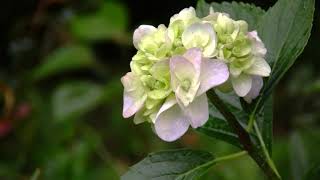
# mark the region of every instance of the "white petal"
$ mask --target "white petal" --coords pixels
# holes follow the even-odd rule
[[[173,23],[173,22],[178,20],[187,21],[196,17],[196,13],[194,8],[192,7],[188,7],[190,8],[186,8],[182,10],[177,14],[176,14],[170,18],[170,24]]]
[[[200,49],[198,48],[192,48],[188,50],[187,51],[183,56],[192,63],[196,71],[200,72],[201,65],[202,61],[202,53]]]
[[[206,94],[203,94],[199,96],[191,103],[186,107],[182,107],[183,111],[184,111],[185,115],[189,117],[190,123],[193,128],[197,128],[204,125],[207,121],[209,117],[208,104],[208,102]]]
[[[242,69],[234,67],[232,63],[229,68],[230,72],[231,75],[235,77],[239,76],[241,74],[242,70]]]
[[[195,23],[191,25],[183,32],[182,37],[182,43],[186,49],[189,49],[194,47],[201,48],[203,51],[203,55],[206,57],[212,57],[216,49],[217,41],[216,33],[215,32],[212,26],[208,23],[203,24],[201,23]]]
[[[121,81],[124,87],[123,100],[123,117],[127,118],[131,116],[137,112],[143,105],[147,97],[147,96],[141,83],[138,77],[131,72],[130,72],[121,78]]]
[[[215,59],[211,59],[203,58],[202,61],[201,69],[200,82],[200,86],[198,91],[197,94],[200,95],[204,93],[210,89],[223,83],[228,80],[229,76],[228,68],[226,64],[223,61]]]
[[[178,79],[179,80],[190,79],[194,79],[195,74],[197,73],[195,68],[191,62],[185,58],[181,56],[175,56],[170,59],[170,68],[171,76],[175,75]],[[200,75],[200,72],[199,73]]]
[[[255,60],[253,64],[249,69],[245,70],[245,72],[249,74],[261,76],[266,77],[270,75],[271,71],[271,69],[268,63],[262,58],[257,57],[256,59],[255,57]]]
[[[176,97],[172,94],[173,95],[169,95],[164,103],[161,107],[159,111],[156,116],[157,119],[159,115],[163,112],[167,110],[176,104],[177,104]],[[153,123],[155,123],[154,121]]]
[[[266,55],[267,51],[267,50],[264,45],[260,38],[258,36],[257,31],[251,31],[253,32],[248,32],[248,35],[251,40],[253,43],[253,47],[252,51],[254,55],[264,57]]]
[[[130,117],[135,114],[138,110],[140,110],[144,103],[147,97],[147,95],[140,96],[138,92],[130,92],[124,91],[123,98],[123,117],[126,118]]]
[[[191,102],[192,102],[195,97],[197,92],[200,85],[199,79],[200,75],[200,71],[196,70],[191,62],[185,58],[181,56],[176,56],[170,59],[171,84],[172,90],[174,91],[177,98],[186,106]],[[185,83],[185,82],[189,83],[188,89],[186,89],[183,83]]]
[[[233,86],[234,91],[235,91],[238,96],[243,97],[246,95],[247,95],[251,88],[252,84],[252,79],[250,75],[242,74],[237,77],[235,77],[231,76],[231,82]]]
[[[158,117],[155,122],[155,129],[156,133],[162,140],[170,142],[174,141],[181,137],[188,129],[189,125],[189,121],[187,117],[186,117],[181,109],[178,105],[174,105],[174,106],[161,113]]]
[[[137,47],[138,49],[138,45],[141,40],[144,36],[156,31],[156,28],[150,25],[141,25],[134,31],[133,38],[133,43],[136,49]]]
[[[207,27],[207,31],[209,32],[210,36],[210,40],[209,44],[205,47],[203,53],[205,57],[213,57],[214,53],[216,50],[217,43],[217,39],[216,32],[214,31],[212,26],[208,23],[205,23],[207,24],[203,24]]]
[[[217,18],[217,23],[221,28],[224,32],[231,33],[233,32],[234,23],[232,19],[226,15],[222,13],[220,13]]]
[[[262,77],[258,76],[252,76],[252,87],[248,94],[244,97],[244,100],[249,103],[253,102],[252,101],[252,99],[254,99],[259,95],[261,88],[262,90],[263,85],[263,81]]]

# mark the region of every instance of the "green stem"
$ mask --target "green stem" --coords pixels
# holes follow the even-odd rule
[[[263,151],[266,158],[267,162],[272,169],[276,174],[279,178],[280,176],[280,175],[274,163],[269,154],[265,144],[262,137],[261,133],[258,127],[256,122],[254,122],[253,125],[259,140]]]
[[[248,153],[247,151],[241,151],[233,154],[232,154],[220,157],[217,158],[212,161],[212,162],[217,163],[223,162],[238,158],[239,157],[249,154]]]
[[[212,166],[217,163],[228,161],[245,155],[248,154],[247,151],[240,151],[240,152],[224,156],[217,158],[214,159],[206,163],[199,166],[198,166],[190,171],[187,172],[183,175],[186,175],[198,170],[198,169],[205,168],[209,169]]]
[[[250,133],[251,132],[253,128],[253,124],[255,123],[255,115],[257,111],[259,106],[255,106],[249,117],[249,123],[248,121],[247,131]],[[261,99],[262,98],[260,98],[257,103],[258,104],[260,103]]]
[[[224,103],[214,91],[215,90],[212,90],[207,92],[207,94],[209,98],[214,105],[224,117],[233,130],[237,133],[239,140],[243,147],[256,162],[260,167],[263,172],[271,179],[277,180],[281,179],[278,172],[274,170],[275,166],[271,167],[269,162],[265,158],[265,157],[261,155],[261,150],[256,146],[254,144],[248,132],[242,126],[234,115],[234,114],[230,112],[228,108]]]
[[[255,122],[254,114],[251,114],[249,118],[249,121],[247,127],[247,132],[250,133],[252,131],[253,127],[253,125]]]
[[[40,175],[40,169],[36,169],[31,178],[29,179],[32,180],[38,180]]]

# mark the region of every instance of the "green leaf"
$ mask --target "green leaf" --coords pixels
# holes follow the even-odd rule
[[[35,80],[39,80],[44,79],[50,76],[69,71],[84,68],[88,68],[93,67],[95,63],[95,59],[92,53],[89,48],[81,46],[75,45],[68,45],[70,46],[62,47],[56,50],[47,57],[45,58],[44,63],[37,67],[33,70],[33,79]]]
[[[62,120],[79,116],[89,111],[101,102],[103,95],[103,88],[96,84],[89,82],[70,82],[59,86],[52,96],[53,112],[54,117],[58,120]]]
[[[273,135],[273,101],[272,97],[269,97],[264,106],[261,112],[258,114],[257,119],[258,124],[261,131],[262,137],[264,141],[269,154],[272,155],[272,151]]]
[[[229,3],[230,2],[216,3],[214,2],[210,4],[207,4],[204,0],[200,0],[197,5],[197,15],[201,17],[208,16],[210,7],[212,7],[215,12],[222,12],[227,13],[231,16],[230,17],[236,20],[246,20],[249,25],[249,29],[252,30],[256,29],[258,24],[259,24],[261,18],[265,13],[265,11],[260,8],[255,6],[251,4],[246,4],[241,2],[239,3],[235,2]]]
[[[210,114],[208,122],[203,126],[196,129],[199,132],[211,137],[227,142],[235,146],[240,148],[242,147],[240,143],[239,144],[238,134],[234,133],[232,129],[224,118],[214,106],[210,101],[209,103],[209,110]]]
[[[209,14],[210,10],[210,4],[206,3],[205,0],[198,0],[196,8],[196,12],[197,16],[202,18],[203,17],[207,16]]]
[[[224,141],[233,145],[237,147],[242,148],[242,146],[239,141],[238,136],[233,130],[225,119],[214,105],[210,102],[209,103],[209,119],[207,123],[203,126],[198,128],[197,129],[198,132],[203,133],[211,137]],[[239,101],[239,97],[233,93],[222,93],[218,91],[216,91],[217,95],[221,98],[228,108],[229,111],[231,112],[244,124],[247,122],[248,118],[247,114],[243,110]]]
[[[110,2],[105,2],[101,8],[95,13],[88,15],[79,15],[73,18],[70,25],[72,31],[75,36],[81,39],[86,40],[103,40],[110,39],[122,36],[125,32],[127,28],[128,24],[128,19],[125,7],[121,3],[114,1]]]
[[[264,87],[262,96],[257,101],[255,109],[259,110],[263,105],[264,102],[271,93],[275,86],[293,64],[297,58],[302,52],[310,36],[313,18],[315,0],[279,0],[263,17],[259,26],[258,31],[260,37],[264,43],[268,51],[266,59],[272,67],[272,72],[267,82]]]
[[[204,174],[211,165],[214,165],[210,162],[215,158],[212,154],[207,152],[195,150],[188,150],[171,150],[154,153],[150,154],[144,159],[135,165],[130,168],[128,172],[121,177],[121,180],[183,180],[188,180],[199,179],[200,176]]]

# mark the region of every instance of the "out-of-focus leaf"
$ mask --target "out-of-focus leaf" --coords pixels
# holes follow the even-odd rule
[[[320,178],[320,165],[318,164],[314,166],[310,169],[308,171],[305,175],[306,176],[302,179],[307,180],[319,180]]]
[[[126,30],[128,23],[128,19],[125,7],[120,3],[116,1],[108,1],[110,2],[105,2],[101,8],[96,11],[98,12],[88,15],[79,15],[74,17],[71,22],[71,29],[74,35],[79,38],[85,40],[101,40],[110,39],[119,37],[123,36]]]
[[[62,47],[56,50],[49,55],[48,56],[42,64],[34,69],[32,73],[34,81],[35,80],[39,80],[44,79],[50,76],[69,71],[84,68],[89,68],[94,66],[95,64],[95,58],[89,48],[82,46],[74,45],[70,45],[68,46]]]
[[[211,6],[215,12],[222,12],[227,13],[231,16],[230,17],[236,20],[243,20],[247,21],[249,25],[249,29],[252,30],[256,29],[256,28],[259,23],[262,16],[264,15],[265,11],[260,8],[255,6],[251,4],[247,4],[240,2],[241,3],[235,2],[230,3],[228,2],[216,3],[214,2],[210,4],[208,4],[203,0],[199,0],[197,6],[197,14],[201,17],[208,16],[209,12]]]
[[[29,180],[38,180],[40,176],[40,170],[38,169],[37,168],[31,177],[31,179]]]
[[[91,163],[91,159],[95,149],[94,142],[90,138],[82,137],[77,137],[77,140],[73,140],[71,146],[58,149],[53,152],[50,156],[45,159],[43,167],[42,172],[43,179],[53,180],[58,179],[85,180],[87,179],[87,171],[93,167],[90,167]]]
[[[258,28],[258,32],[268,51],[266,59],[272,67],[272,71],[270,76],[262,91],[263,92],[259,99],[256,102],[256,109],[260,110],[275,86],[293,64],[297,58],[302,52],[308,41],[311,32],[314,10],[315,0],[279,0],[263,17]]]
[[[169,151],[164,151],[150,154],[144,159],[135,165],[131,167],[129,171],[120,178],[123,180],[158,180],[162,179],[171,180],[190,180],[197,179],[212,165],[208,165],[205,163],[212,161],[214,158],[214,156],[208,152],[192,150],[167,150]]]
[[[71,172],[72,174],[72,178],[70,179],[81,180],[85,180],[86,173],[86,169],[88,169],[90,154],[92,150],[92,148],[89,142],[89,141],[82,141],[78,142],[73,146],[72,153],[72,168]]]
[[[106,103],[110,101],[114,95],[119,95],[121,91],[121,84],[118,78],[110,81],[104,86],[99,85],[92,82],[83,81],[67,82],[59,86],[54,92],[52,96],[53,115],[55,120],[65,120],[63,119],[78,117],[90,111],[102,103]]]
[[[120,178],[118,174],[114,171],[115,170],[109,167],[99,167],[101,168],[97,168],[92,171],[88,172],[89,174],[87,179],[98,180],[119,180]]]
[[[101,102],[103,95],[103,88],[96,84],[89,82],[71,82],[62,85],[57,88],[52,97],[53,113],[54,117],[58,120],[63,120],[72,117],[79,116],[89,111]]]
[[[308,167],[307,160],[307,156],[301,136],[296,132],[292,134],[290,138],[290,160],[292,177],[290,177],[294,180],[301,180],[303,177]]]

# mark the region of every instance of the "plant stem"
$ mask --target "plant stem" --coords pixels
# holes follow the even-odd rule
[[[254,114],[251,114],[249,117],[249,123],[248,121],[247,131],[250,133],[252,131],[253,127],[253,125],[255,122]]]
[[[252,112],[250,113],[249,120],[247,128],[247,131],[250,133],[251,132],[253,128],[253,124],[255,123],[255,115],[260,106],[256,105],[258,106],[255,106]],[[257,103],[258,104],[260,104],[261,100],[260,98]]]
[[[207,92],[207,94],[209,98],[214,105],[224,117],[233,130],[237,133],[239,140],[243,147],[256,162],[260,167],[264,173],[268,176],[269,179],[279,180],[281,178],[277,172],[278,171],[274,171],[274,167],[270,167],[270,163],[268,163],[261,153],[261,150],[255,146],[250,136],[247,131],[243,128],[235,116],[230,112],[228,108],[224,103],[214,91],[215,90],[211,90]]]
[[[191,173],[192,171],[196,171],[198,169],[207,167],[207,169],[208,169],[215,164],[222,162],[228,161],[245,155],[248,154],[247,151],[242,151],[232,154],[224,156],[217,158],[214,159],[206,163],[199,166],[198,166],[190,171],[186,172],[185,175]]]
[[[227,161],[243,156],[248,154],[248,152],[246,151],[242,151],[232,154],[220,157],[217,158],[212,161],[215,163],[217,163]]]
[[[38,180],[40,175],[40,169],[36,169],[31,178],[29,179],[32,180]]]
[[[253,125],[259,140],[263,151],[265,155],[267,162],[269,165],[277,175],[277,176],[281,177],[280,176],[279,172],[278,172],[276,167],[274,163],[269,154],[264,142],[259,129],[256,122],[254,122]]]

